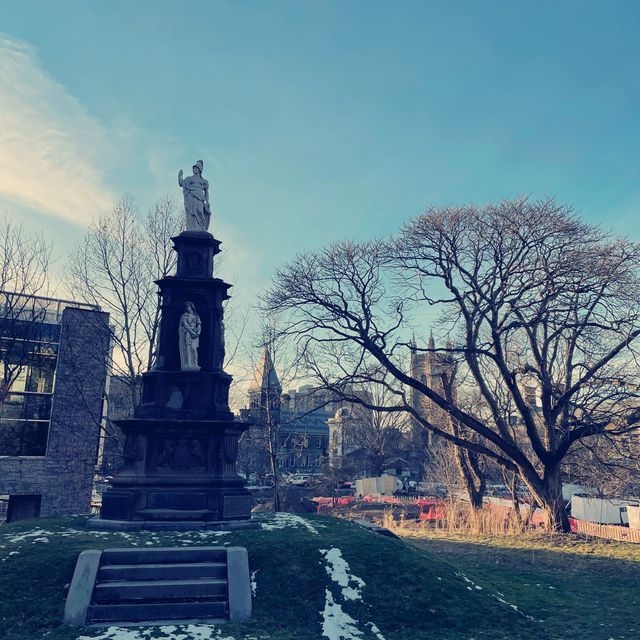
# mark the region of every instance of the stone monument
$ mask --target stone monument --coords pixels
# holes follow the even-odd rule
[[[143,375],[141,400],[132,417],[117,422],[125,435],[123,471],[111,480],[110,486],[103,495],[100,516],[89,521],[92,528],[196,528],[204,526],[259,526],[250,521],[251,497],[235,470],[239,437],[251,424],[236,420],[228,405],[229,388],[232,378],[224,370],[223,302],[228,298],[229,284],[213,276],[214,257],[220,252],[220,243],[207,231],[211,215],[207,181],[202,178],[203,163],[199,160],[193,167],[194,175],[185,179],[179,172],[179,184],[184,191],[186,230],[172,239],[178,255],[176,275],[158,280],[161,310],[159,338],[154,366]]]

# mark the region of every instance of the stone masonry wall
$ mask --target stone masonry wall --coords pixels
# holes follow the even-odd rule
[[[63,313],[50,428],[46,458],[11,458],[0,460],[0,494],[42,494],[41,516],[55,516],[85,513],[89,511],[100,429],[109,345],[108,314],[68,307]]]

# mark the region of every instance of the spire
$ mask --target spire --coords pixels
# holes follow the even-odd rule
[[[430,335],[428,343],[428,348],[431,350],[435,350],[435,342],[433,334],[433,332],[431,329],[430,334]]]
[[[272,359],[269,348],[266,347],[260,360],[254,375],[254,379],[249,389],[250,392],[270,391],[273,394],[281,394],[281,386]]]

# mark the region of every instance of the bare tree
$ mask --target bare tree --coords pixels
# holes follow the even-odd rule
[[[279,360],[283,350],[283,339],[270,322],[264,322],[260,329],[259,349],[262,357],[254,370],[258,371],[257,390],[252,396],[249,414],[255,425],[244,434],[241,443],[242,457],[250,468],[261,468],[265,463],[273,483],[273,508],[276,513],[281,510],[281,448],[295,444],[290,434],[283,429],[282,410],[282,387],[276,372],[276,361],[281,368],[281,373],[286,376],[291,367]]]
[[[177,204],[170,197],[162,198],[143,219],[131,198],[126,196],[108,213],[100,216],[90,225],[85,237],[74,249],[70,259],[70,286],[74,295],[95,305],[110,314],[113,349],[113,373],[129,385],[132,409],[137,404],[139,376],[149,367],[153,359],[160,319],[157,291],[154,281],[170,274],[177,261],[169,239],[180,232],[181,218]]]
[[[25,231],[24,226],[4,217],[0,222],[0,375],[0,407],[4,404],[11,388],[26,366],[32,363],[46,349],[46,345],[39,351],[34,349],[34,344],[42,342],[46,337],[33,334],[36,326],[45,318],[47,309],[46,298],[49,286],[48,274],[51,252],[51,248],[41,234],[30,235]]]
[[[592,442],[586,441],[578,443],[577,447],[572,450],[564,462],[563,467],[567,476],[571,481],[583,485],[588,492],[592,492],[599,497],[634,497],[640,493],[640,440],[635,432],[614,438],[602,437]]]
[[[613,237],[579,220],[569,209],[550,200],[537,202],[521,199],[478,208],[474,206],[433,209],[407,223],[396,239],[363,243],[345,242],[314,254],[304,254],[278,272],[264,301],[267,311],[281,315],[287,334],[294,336],[306,359],[337,388],[346,381],[377,383],[387,388],[397,400],[384,408],[363,402],[372,409],[409,412],[420,424],[445,440],[492,460],[518,475],[545,510],[550,529],[568,530],[562,495],[561,462],[578,443],[604,437],[615,438],[639,429],[636,386],[625,383],[638,375],[634,349],[640,330],[639,278],[640,256],[637,244]],[[407,372],[408,332],[423,309],[440,310],[442,326],[452,336],[452,344],[436,351],[459,357],[488,408],[488,415],[465,410]],[[428,398],[461,425],[459,433],[440,427],[415,410],[404,393],[408,387]]]
[[[348,464],[346,458],[350,456],[361,459],[365,469],[373,476],[380,476],[386,470],[395,465],[398,458],[407,454],[407,438],[410,428],[409,417],[406,413],[371,410],[360,404],[354,404],[346,413],[341,425],[342,435],[343,463]],[[352,389],[350,393],[370,400],[376,406],[385,405],[392,401],[386,389],[370,385],[371,388]]]

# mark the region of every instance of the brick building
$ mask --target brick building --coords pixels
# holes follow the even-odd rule
[[[87,305],[69,301],[35,297],[29,304],[38,306],[38,313],[6,314],[8,294],[2,293],[4,313],[0,315],[0,365],[7,383],[0,406],[0,497],[5,504],[7,521],[31,517],[68,515],[89,512],[108,370],[109,338],[108,315]]]

